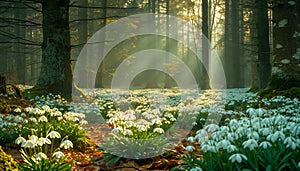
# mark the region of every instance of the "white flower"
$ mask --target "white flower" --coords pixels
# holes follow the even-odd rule
[[[85,125],[89,123],[85,120],[81,120],[80,123],[80,125]]]
[[[29,120],[35,123],[37,123],[37,119],[33,117],[30,117]]]
[[[229,159],[232,163],[236,162],[241,163],[243,159],[246,160],[247,160],[247,157],[244,155],[240,153],[238,153],[231,155],[229,158]]]
[[[48,138],[49,137],[53,139],[56,138],[61,138],[61,136],[59,132],[55,131],[51,131],[46,137]]]
[[[231,144],[231,146],[230,144],[227,148],[227,152],[229,152],[229,153],[233,152],[237,150],[236,146]]]
[[[230,142],[228,140],[224,139],[222,140],[221,141],[217,143],[217,148],[219,149],[224,148],[222,149],[227,149],[230,144]]]
[[[195,138],[193,137],[188,137],[187,140],[188,141],[191,143],[194,143],[195,142]]]
[[[36,160],[39,161],[43,159],[47,159],[47,155],[41,152],[40,152],[36,154],[35,157]]]
[[[190,171],[204,171],[199,167],[194,168],[190,169]]]
[[[242,144],[244,148],[248,148],[252,151],[255,147],[258,147],[258,144],[256,140],[252,139],[248,139],[247,141],[243,142],[243,144]]]
[[[284,141],[284,145],[285,143],[287,148],[292,148],[294,151],[296,149],[297,145],[296,141],[294,137],[287,137]]]
[[[38,120],[38,122],[48,122],[48,120],[46,116],[41,116]]]
[[[161,128],[156,128],[152,131],[155,133],[156,132],[162,134],[164,133],[164,130]]]
[[[121,129],[123,128],[121,128],[117,127],[119,128],[114,128],[113,127],[112,132],[117,133],[118,133],[123,130]]]
[[[123,135],[127,135],[132,136],[133,134],[133,132],[132,131],[128,129],[124,129],[123,134]]]
[[[39,146],[43,146],[45,144],[51,144],[51,143],[50,139],[42,137],[38,139],[37,143]]]
[[[195,150],[195,147],[190,145],[185,148],[187,151],[191,151]]]
[[[36,144],[37,143],[35,143],[31,140],[27,140],[27,141],[22,143],[21,147],[26,148],[35,148]]]
[[[138,125],[138,131],[145,132],[143,131],[147,131],[147,127],[143,125]]]
[[[60,144],[60,148],[68,149],[69,148],[73,148],[73,144],[70,140],[66,140],[64,141]]]
[[[63,157],[64,157],[64,153],[60,151],[56,151],[58,152],[54,152],[52,156],[54,157],[54,156],[59,159]]]
[[[266,110],[262,108],[258,108],[257,110],[256,108],[256,114],[257,112],[258,116],[262,116],[266,111]]]
[[[298,166],[300,169],[300,162],[298,162]]]
[[[20,145],[18,144],[22,144],[26,142],[26,139],[20,136],[15,140],[15,144]]]
[[[210,124],[208,125],[203,129],[208,130],[206,131],[211,133],[216,131],[219,130],[219,126],[215,124]]]
[[[259,146],[263,148],[263,149],[267,149],[267,148],[272,146],[271,143],[267,142],[269,141],[264,141],[262,142],[261,142]]]
[[[259,140],[259,134],[255,131],[253,132],[252,133],[247,135],[248,138],[252,138],[256,140]]]
[[[250,108],[245,111],[250,114],[252,116],[256,116],[257,112],[254,108]]]
[[[285,136],[283,132],[281,131],[277,131],[273,134],[271,134],[267,136],[267,140],[274,142],[278,139],[281,138],[279,139],[284,140]]]
[[[21,109],[19,108],[15,108],[14,111],[16,113],[21,113]]]
[[[50,107],[48,105],[44,105],[43,107],[42,105],[42,109],[46,112],[51,112],[52,111]]]
[[[31,135],[29,139],[34,143],[36,144],[39,138],[35,135]]]

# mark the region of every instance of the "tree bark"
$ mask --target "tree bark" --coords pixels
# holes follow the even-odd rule
[[[256,14],[256,26],[257,30],[258,46],[258,69],[259,83],[259,87],[260,89],[264,89],[266,87],[271,74],[270,50],[269,43],[269,30],[268,9],[268,5],[266,0],[256,0],[256,8],[254,11]]]
[[[72,88],[72,74],[71,67],[70,44],[70,39],[69,16],[69,0],[45,0],[42,2],[43,22],[43,33],[42,56],[42,63],[40,75],[37,83],[36,88],[42,87],[48,92],[59,94],[67,98],[71,98]]]
[[[200,83],[202,89],[209,89],[209,79],[208,75],[209,69],[209,46],[208,37],[209,39],[208,30],[208,23],[209,25],[208,18],[208,0],[203,0],[202,3],[202,34],[204,35],[202,38],[202,62],[204,67],[205,66],[208,68],[204,68],[203,66],[202,72],[203,72],[202,74],[203,76],[202,83]]]
[[[300,98],[300,84],[299,86],[300,78],[300,47],[299,49],[300,41],[300,1],[292,1],[284,0],[279,2],[274,3],[273,10],[273,20],[274,24],[273,31],[273,52],[274,58],[271,78],[268,83],[268,87],[258,94],[267,97],[271,96],[282,95],[287,96],[292,98],[295,97]]]

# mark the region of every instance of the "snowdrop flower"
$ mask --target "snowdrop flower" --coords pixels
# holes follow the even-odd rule
[[[193,122],[192,125],[195,126],[197,125],[197,122]],[[176,120],[176,119],[175,118],[175,120]]]
[[[206,129],[208,133],[209,131],[211,133],[216,131],[219,130],[219,126],[215,124],[211,124],[207,125],[204,129]]]
[[[285,136],[283,132],[281,131],[277,131],[273,134],[271,134],[267,136],[267,140],[274,142],[278,139],[281,138],[279,139],[284,140]]]
[[[19,108],[15,108],[14,111],[16,113],[21,113],[21,109]]]
[[[190,169],[190,171],[204,171],[199,167],[194,168]]]
[[[256,114],[257,114],[255,109],[254,108],[250,108],[245,111],[248,113],[252,116],[256,116]]]
[[[32,122],[37,123],[37,119],[33,117],[31,117],[28,119]]]
[[[20,145],[18,144],[22,144],[26,142],[26,139],[20,136],[15,140],[15,144]]]
[[[187,140],[188,141],[191,143],[194,143],[195,142],[195,138],[193,137],[188,137]]]
[[[138,125],[137,129],[138,127],[138,131],[143,132],[147,131],[147,127],[143,125]]]
[[[55,157],[59,159],[63,157],[64,157],[64,153],[60,151],[56,151],[58,152],[54,152],[52,156],[53,157]]]
[[[190,145],[185,148],[187,151],[191,151],[195,150],[195,147]]]
[[[232,163],[236,162],[241,163],[243,159],[246,160],[247,160],[247,157],[244,155],[240,153],[238,153],[231,155],[229,158],[229,159]]]
[[[46,112],[51,112],[52,111],[50,107],[48,105],[44,105],[43,107],[42,105],[42,109]]]
[[[256,140],[259,140],[259,134],[255,131],[251,132],[253,133],[247,135],[248,138],[252,138]]]
[[[221,141],[217,143],[217,148],[219,149],[224,148],[222,149],[227,149],[229,145],[231,145],[229,141],[225,139],[221,140]]]
[[[296,141],[294,137],[287,137],[284,141],[284,145],[285,143],[287,148],[292,148],[294,151],[296,149],[297,145]]]
[[[22,117],[26,117],[26,114],[25,113],[21,113],[20,117],[21,116]]]
[[[61,138],[60,132],[59,134],[57,131],[51,131],[46,137],[48,138],[49,137],[53,139],[56,138]]]
[[[35,143],[31,140],[27,140],[27,141],[22,143],[21,147],[26,148],[35,148],[36,144],[37,143]]]
[[[117,127],[119,128],[113,128],[112,131],[114,133],[118,133],[123,130],[121,129],[123,128]]]
[[[41,161],[43,159],[47,159],[47,155],[41,152],[40,152],[35,155],[35,159],[38,161]]]
[[[133,132],[132,131],[128,129],[124,129],[123,134],[123,135],[127,135],[132,136],[133,134]]]
[[[64,141],[60,144],[60,148],[68,149],[69,148],[73,148],[73,144],[70,140],[66,140]]]
[[[38,120],[38,122],[48,122],[48,120],[46,116],[41,116]]]
[[[81,124],[79,125],[85,125],[89,123],[85,120],[81,120],[79,123]]]
[[[29,139],[34,143],[36,144],[39,138],[35,135],[31,135]]]
[[[266,111],[266,110],[262,108],[258,108],[257,110],[256,108],[256,114],[257,112],[258,116],[263,116],[263,115]]]
[[[45,144],[51,144],[51,143],[50,139],[41,137],[41,138],[38,139],[37,143],[39,146],[43,146]]]
[[[164,130],[161,128],[156,128],[152,131],[155,133],[156,132],[162,134],[164,133]]]
[[[268,142],[268,141],[264,141],[260,143],[259,147],[262,147],[263,149],[267,149],[267,148],[272,146],[271,143]]]
[[[252,139],[248,139],[248,140],[242,143],[242,144],[244,148],[248,148],[252,151],[255,147],[258,147],[258,144],[256,140]]]
[[[30,107],[26,107],[24,110],[25,112],[30,113],[32,113],[30,112],[34,109]]]
[[[227,148],[227,152],[231,153],[232,152],[236,151],[237,149],[235,145],[229,145]]]

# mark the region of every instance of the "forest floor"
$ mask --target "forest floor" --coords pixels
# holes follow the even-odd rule
[[[96,145],[102,142],[102,135],[98,135],[100,131],[103,135],[107,132],[111,131],[107,129],[107,125],[103,124],[88,124],[84,126],[88,133],[88,136],[94,144],[81,150],[70,150],[65,152],[71,155],[67,158],[67,162],[73,160],[73,165],[72,170],[77,171],[91,171],[106,170],[123,171],[146,170],[169,170],[174,167],[180,165],[184,164],[182,160],[178,157],[185,155],[183,154],[186,153],[185,146],[185,142],[178,144],[176,148],[162,155],[158,156],[148,159],[139,159],[141,160],[127,159],[123,158],[118,162],[116,164],[106,165],[106,161],[104,157],[104,152]],[[0,106],[2,107],[0,113],[8,113],[11,108],[16,107],[20,107],[24,108],[33,104],[33,102],[23,99],[12,97],[4,97],[2,96],[0,100]],[[20,149],[16,148],[8,147],[3,147],[3,149],[6,153],[11,155],[18,162],[25,162],[22,158],[20,153]],[[195,134],[195,132],[191,130],[190,134]]]

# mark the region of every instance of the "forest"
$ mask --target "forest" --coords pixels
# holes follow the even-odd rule
[[[0,0],[0,166],[0,170],[164,170],[300,170],[300,1],[295,0],[43,0]]]

